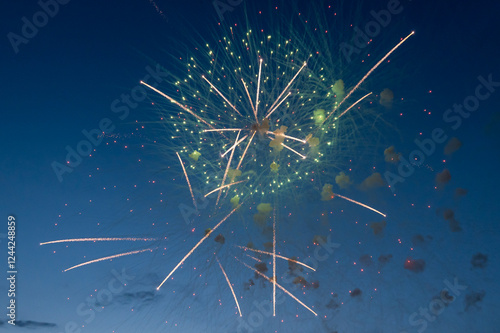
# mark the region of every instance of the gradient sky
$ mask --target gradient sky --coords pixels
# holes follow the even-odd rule
[[[135,120],[145,123],[156,116],[147,101],[129,107],[130,114],[122,119],[113,110],[113,102],[129,92],[158,64],[175,72],[167,57],[189,42],[195,32],[206,41],[219,38],[206,33],[215,29],[220,20],[211,1],[72,1],[58,6],[58,10],[33,36],[14,47],[8,33],[22,35],[23,16],[31,20],[42,9],[36,1],[1,3],[1,65],[0,114],[3,127],[0,133],[0,212],[0,256],[5,272],[7,215],[17,217],[18,302],[17,328],[7,324],[3,309],[0,315],[0,329],[15,332],[71,332],[73,323],[84,332],[193,332],[203,330],[211,332],[235,331],[239,323],[217,263],[205,264],[203,258],[197,261],[207,272],[200,280],[193,279],[192,264],[186,263],[170,290],[158,294],[153,290],[190,247],[197,235],[189,239],[190,227],[182,222],[179,203],[191,204],[176,156],[165,156],[154,142],[156,133],[139,130]],[[325,299],[333,287],[345,304],[338,309],[328,308],[334,318],[326,323],[293,304],[284,305],[280,318],[254,332],[308,330],[350,332],[415,332],[424,325],[410,325],[407,317],[424,306],[457,276],[468,288],[425,328],[425,332],[499,332],[500,288],[497,282],[500,248],[498,206],[500,147],[500,87],[491,86],[491,95],[455,129],[443,120],[443,114],[456,103],[463,103],[485,79],[500,82],[500,25],[498,18],[500,3],[489,1],[402,1],[404,12],[381,34],[379,50],[387,50],[394,45],[394,36],[405,37],[412,29],[417,33],[394,58],[394,68],[385,75],[399,101],[395,113],[387,116],[397,129],[380,148],[378,172],[396,171],[398,166],[383,162],[383,150],[393,144],[406,159],[415,148],[414,140],[430,137],[434,128],[442,128],[447,137],[457,137],[463,145],[450,156],[442,152],[447,141],[437,146],[436,151],[403,183],[395,185],[395,195],[386,187],[373,193],[355,193],[371,204],[381,204],[389,216],[385,238],[379,239],[350,225],[338,228],[344,235],[333,240],[343,244],[334,257],[348,268],[365,253],[373,254],[374,261],[382,253],[395,256],[383,273],[369,272],[367,276],[331,267],[318,275],[324,295],[308,291],[302,298],[316,304],[333,304]],[[124,243],[53,245],[39,246],[40,242],[63,238],[108,236],[168,237],[168,251],[119,259],[63,273],[63,269],[90,259],[143,248],[144,244]],[[85,137],[81,130],[93,130],[107,117],[114,127],[86,158],[60,181],[51,166],[54,161],[64,164],[67,146],[75,148]],[[103,290],[117,290],[100,311],[85,312],[87,301]],[[267,295],[261,290],[245,295],[242,285],[253,274],[246,272],[237,284],[246,301],[248,311]],[[311,202],[296,218],[314,223],[322,209],[321,203]],[[342,220],[369,223],[374,215],[347,207]],[[404,260],[409,257],[425,259],[427,266],[421,274],[404,269]],[[452,209],[463,231],[451,233],[443,216],[445,209]],[[446,168],[453,176],[444,189],[434,189],[435,176]],[[364,14],[387,6],[388,1],[370,1],[360,9]],[[484,268],[472,267],[471,260],[477,253],[488,257]],[[283,235],[305,240],[305,230],[290,228]],[[5,309],[7,284],[0,278],[0,308]],[[245,4],[234,6],[233,17],[227,13],[227,20],[239,21]],[[363,290],[362,300],[345,295],[353,287]],[[245,268],[234,263],[226,268],[233,277]],[[423,235],[424,241],[411,254],[415,235]],[[456,188],[468,189],[461,199],[453,198]],[[367,245],[362,249],[348,246],[359,241]],[[272,2],[258,0],[255,9]],[[360,75],[368,70],[358,63]],[[357,25],[357,17],[345,18]],[[172,174],[161,173],[167,168],[173,169]],[[201,230],[217,221],[204,223]],[[379,285],[380,294],[372,292]]]

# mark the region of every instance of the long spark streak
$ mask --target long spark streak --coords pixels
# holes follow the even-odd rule
[[[255,111],[256,119],[257,117],[258,108],[259,100],[260,87],[261,77],[261,71],[263,59],[260,59],[259,71],[258,78],[257,92],[256,95]]]
[[[252,108],[257,124],[258,122],[257,111],[254,106],[245,82],[243,78],[241,78],[241,80],[244,86],[246,92],[249,99],[250,104]]]
[[[66,239],[50,241],[40,243],[40,245],[54,244],[58,243],[79,242],[88,242],[109,241],[154,241],[158,239],[156,238],[148,238],[118,237],[115,237],[111,238],[84,238]]]
[[[193,203],[197,211],[198,211],[197,203],[196,202],[192,189],[187,173],[183,164],[183,162],[178,152],[176,152],[176,153],[178,157],[186,179],[190,192],[190,193],[192,197]]]
[[[211,191],[204,196],[205,197],[206,197],[215,192],[222,189],[238,184],[244,182],[248,181],[246,180],[243,180],[239,181],[224,185],[217,188]]]
[[[307,142],[308,141],[304,140],[294,137],[286,135],[279,134],[279,136],[282,136],[288,139],[293,140],[306,144]],[[275,135],[276,137],[276,134],[274,132],[268,131],[265,133]]]
[[[247,256],[252,259],[253,259],[258,262],[263,262],[261,260],[255,257],[251,256],[247,254],[245,255]]]
[[[214,231],[225,221],[239,208],[240,208],[242,204],[241,204],[236,207],[225,217],[216,225],[212,228],[212,230],[205,235],[184,257],[167,276],[162,282],[156,289],[159,290],[161,287],[178,268],[179,266],[183,264],[188,257],[210,236],[213,231]]]
[[[282,259],[296,263],[312,270],[313,271],[315,271],[315,269],[301,262],[284,256],[276,254],[276,257]],[[243,246],[235,245],[235,246],[245,250],[254,251],[252,252],[260,253],[268,255],[273,255],[272,253],[260,250],[250,248]]]
[[[337,196],[343,199],[351,202],[366,208],[375,212],[383,216],[384,217],[386,217],[386,214],[382,213],[379,211],[367,205],[354,200],[346,197],[339,194],[333,193],[334,196]]]
[[[339,118],[341,117],[357,104],[367,97],[373,93],[371,92],[367,94],[358,100],[354,103],[348,108],[340,114],[337,118],[337,119],[341,119]]]
[[[269,109],[268,114],[265,118],[267,118],[270,114],[271,113],[270,111],[274,108],[275,104],[279,101],[281,97],[290,86],[299,74],[307,64],[307,62],[304,62],[303,66],[302,66],[291,80],[282,92],[274,102]]]
[[[140,250],[123,253],[118,254],[96,259],[89,261],[76,265],[64,270],[63,272],[66,272],[73,269],[83,266],[95,263],[102,261],[109,260],[120,257],[130,255],[141,253],[147,251],[151,251],[151,252],[155,249],[142,249],[144,250]]]
[[[400,46],[410,37],[414,34],[414,30],[411,33],[402,40],[394,47],[380,60],[370,69],[367,73],[356,85],[333,110],[328,117],[327,116],[323,122],[324,124],[328,118],[333,114],[334,114],[337,109],[351,96],[353,92],[357,90],[360,85],[364,82],[379,65],[383,62]]]
[[[139,82],[142,84],[166,98],[171,102],[175,104],[196,118],[207,125],[208,126],[213,129],[216,129],[201,117],[197,115],[189,109],[178,102],[169,96],[157,89],[142,81]]]
[[[243,154],[242,155],[238,164],[236,170],[239,170],[240,167],[244,158],[251,143],[256,133],[256,131],[254,131],[245,149]]]
[[[291,95],[291,92],[289,92],[273,109],[267,114],[265,118],[267,119],[285,100]]]
[[[203,74],[202,77],[218,94],[234,109],[241,117],[243,115],[236,109],[234,105],[230,103],[227,99],[208,79],[207,80]]]
[[[239,261],[248,268],[252,270],[256,273],[260,275],[269,281],[269,282],[274,284],[282,290],[296,301],[311,312],[317,317],[317,313],[315,312],[307,306],[296,297],[283,287],[275,281],[276,280],[271,279],[256,269],[243,262],[237,258],[235,256],[235,259]]]
[[[234,153],[235,149],[232,149],[230,156],[228,160],[227,167],[226,167],[222,181],[219,192],[216,202],[216,206],[217,206],[220,199],[220,197],[222,193],[222,189],[224,185],[228,172],[230,168],[231,163]],[[235,140],[235,144],[234,148],[237,145],[239,136],[241,133],[241,131],[239,131]]]
[[[221,157],[223,157],[228,153],[235,149],[238,145],[248,137],[248,135],[245,135],[245,136],[234,144],[234,145],[221,155]]]
[[[201,132],[218,132],[227,131],[231,131],[235,132],[243,130],[240,128],[230,128],[228,129],[214,129],[204,130]]]
[[[307,157],[299,153],[293,149],[282,143],[281,144],[282,146],[288,149],[298,155],[303,159],[307,159],[305,158]]]
[[[218,263],[225,277],[232,294],[237,306],[240,316],[241,317],[242,317],[242,313],[241,312],[240,307],[235,294],[232,286],[227,275],[220,262],[218,258],[216,257]]]

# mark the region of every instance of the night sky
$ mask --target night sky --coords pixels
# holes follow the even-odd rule
[[[500,38],[500,3],[493,1],[400,1],[401,11],[350,61],[344,61],[346,90],[353,87],[379,59],[411,31],[416,31],[360,88],[374,92],[373,103],[378,102],[383,89],[390,88],[394,96],[382,116],[386,125],[377,129],[369,153],[358,153],[358,144],[346,143],[343,168],[332,168],[318,186],[309,183],[296,198],[285,189],[277,196],[282,216],[277,235],[282,256],[317,259],[318,240],[332,242],[334,251],[318,263],[317,272],[300,274],[308,281],[281,282],[306,305],[314,309],[316,316],[285,294],[274,319],[267,308],[273,286],[236,260],[234,256],[252,266],[256,263],[235,245],[246,245],[251,239],[261,251],[269,235],[255,227],[252,218],[259,200],[250,198],[244,211],[233,214],[219,230],[226,240],[224,245],[210,236],[159,291],[155,289],[204,234],[232,210],[203,209],[193,220],[191,195],[167,130],[158,124],[158,111],[179,113],[179,109],[139,83],[143,80],[172,93],[171,74],[184,79],[187,71],[178,64],[199,52],[196,47],[215,43],[228,33],[225,27],[249,24],[256,30],[282,26],[280,34],[288,34],[288,19],[301,9],[308,13],[309,1],[248,1],[202,0],[68,1],[43,0],[1,3],[1,57],[0,208],[0,265],[7,277],[7,226],[9,214],[16,218],[16,327],[7,323],[8,282],[0,278],[0,329],[15,332],[354,332],[500,332],[500,287],[498,283],[500,242],[498,208],[500,145]],[[378,0],[354,5],[348,1],[317,1],[317,14],[339,29],[322,36],[337,51],[341,42],[352,42],[354,27],[362,27],[374,20],[371,12],[387,8],[394,1]],[[338,198],[322,202],[320,192],[325,183],[335,184],[332,190],[386,212],[387,218]],[[39,245],[50,240],[85,238],[127,237],[155,239],[146,241],[85,242]],[[143,249],[147,251],[62,272],[68,268],[90,260]],[[241,319],[217,259],[223,265],[241,305]],[[343,170],[352,178],[349,189],[339,188],[334,178]],[[280,261],[278,281],[291,271],[290,264]],[[272,277],[270,256],[261,256],[268,266],[267,277]],[[425,161],[411,161],[422,155]],[[78,154],[90,148],[91,154]]]

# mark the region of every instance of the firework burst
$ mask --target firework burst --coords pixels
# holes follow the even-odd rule
[[[258,34],[249,29],[245,31],[229,26],[227,36],[223,37],[213,47],[208,44],[200,51],[202,58],[191,56],[187,62],[187,78],[174,82],[175,89],[166,93],[144,82],[140,82],[173,104],[173,108],[164,104],[163,122],[174,130],[167,146],[176,150],[194,205],[198,208],[190,179],[193,174],[210,190],[204,196],[216,195],[215,206],[216,211],[232,205],[232,211],[212,228],[183,258],[159,285],[159,290],[172,275],[216,229],[241,207],[240,200],[248,201],[253,205],[260,202],[253,220],[263,228],[272,219],[273,243],[272,252],[259,251],[272,257],[273,274],[271,278],[245,264],[273,284],[273,316],[275,312],[276,286],[285,289],[277,283],[276,266],[276,229],[278,194],[283,201],[283,192],[290,191],[300,192],[305,188],[304,183],[318,181],[317,175],[325,174],[325,166],[335,163],[337,151],[330,147],[344,144],[341,139],[332,140],[331,136],[342,126],[342,118],[352,109],[363,103],[372,93],[368,93],[356,98],[358,90],[369,76],[400,46],[414,33],[403,38],[363,75],[353,87],[346,91],[341,78],[322,91],[317,84],[326,80],[323,70],[319,68],[321,60],[302,48],[304,42],[290,37],[280,38],[265,34],[263,30]],[[325,200],[338,197],[387,217],[383,213],[363,203],[327,190]],[[309,307],[284,290],[306,308],[316,315]],[[310,62],[316,65],[308,68]],[[318,105],[325,106],[322,110]]]
[[[160,125],[163,132],[163,147],[169,156],[176,156],[197,216],[201,216],[198,193],[204,198],[212,198],[209,215],[216,220],[193,247],[185,249],[185,256],[177,259],[156,289],[165,288],[174,274],[214,232],[237,216],[253,215],[254,228],[272,231],[272,241],[267,251],[255,249],[250,245],[244,246],[236,233],[231,242],[246,253],[257,253],[260,258],[250,257],[259,261],[264,257],[271,261],[273,275],[267,276],[264,261],[252,266],[245,262],[243,254],[232,251],[226,258],[272,283],[273,315],[276,315],[276,286],[315,316],[316,311],[278,282],[285,272],[277,270],[276,258],[286,260],[290,266],[297,265],[316,270],[294,257],[290,258],[279,254],[279,227],[284,203],[299,202],[303,198],[322,197],[324,201],[339,198],[386,217],[384,213],[352,198],[334,193],[329,185],[336,172],[343,170],[346,156],[352,156],[352,142],[358,140],[364,125],[374,126],[373,93],[363,89],[363,84],[380,65],[414,33],[394,42],[392,47],[385,51],[376,63],[355,79],[343,77],[341,72],[332,72],[325,68],[330,64],[331,47],[312,42],[310,38],[314,33],[300,34],[300,29],[272,34],[249,23],[245,27],[237,25],[222,27],[225,35],[213,43],[205,43],[194,48],[192,55],[179,58],[177,63],[183,63],[186,72],[160,88],[141,81],[141,84],[155,92],[159,96],[152,103],[161,113]],[[46,242],[41,244],[92,241],[148,241],[156,239],[125,237],[87,238]],[[70,267],[66,271],[90,264],[154,250],[149,247],[95,259]],[[234,290],[229,278],[235,276],[227,273],[218,257],[214,257],[227,283],[241,317],[245,315],[245,308],[240,308],[238,290]],[[224,245],[224,240],[220,233],[214,240]],[[351,88],[345,86],[347,80],[353,83]],[[326,30],[322,39],[326,39],[330,36]],[[304,21],[303,29],[310,29]]]

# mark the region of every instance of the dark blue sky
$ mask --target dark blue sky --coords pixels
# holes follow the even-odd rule
[[[152,92],[143,102],[128,104],[126,117],[116,107],[126,105],[121,96],[132,93],[147,74],[169,71],[183,75],[170,56],[187,55],[194,45],[219,40],[218,16],[212,1],[71,1],[58,7],[53,17],[43,16],[40,2],[30,1],[1,3],[1,62],[0,117],[3,127],[0,133],[0,209],[3,217],[0,226],[1,267],[6,267],[7,215],[14,215],[18,221],[17,237],[18,283],[18,328],[7,324],[2,310],[0,328],[14,331],[67,332],[74,324],[85,332],[129,332],[154,331],[193,332],[198,330],[235,332],[239,325],[227,287],[210,249],[204,249],[198,261],[204,276],[197,281],[188,261],[175,284],[162,294],[153,290],[203,233],[189,236],[193,226],[184,224],[178,206],[191,200],[176,156],[155,142],[161,133],[150,129],[149,121],[158,119],[148,100],[160,101]],[[362,230],[351,225],[355,221],[367,226],[375,218],[367,212],[346,208],[334,240],[343,245],[317,277],[322,282],[320,295],[311,290],[294,292],[308,304],[314,304],[325,320],[321,321],[288,299],[279,319],[266,321],[268,329],[286,332],[303,329],[345,332],[416,332],[425,325],[426,332],[498,332],[499,288],[495,280],[498,273],[499,228],[498,207],[500,144],[500,61],[500,3],[489,1],[401,1],[404,11],[375,39],[370,60],[379,59],[400,39],[414,29],[414,34],[366,84],[366,88],[379,92],[388,85],[396,95],[394,109],[386,115],[394,130],[382,133],[375,159],[358,161],[360,165],[396,175],[401,164],[384,163],[384,149],[392,145],[406,160],[417,147],[414,140],[430,139],[433,130],[440,127],[447,138],[404,182],[372,192],[353,190],[345,194],[385,209],[389,216],[385,238],[374,238],[370,228]],[[39,246],[40,242],[62,238],[123,236],[167,238],[167,242],[146,243],[164,250],[96,264],[63,274],[61,270],[90,259],[143,248],[144,244],[124,243],[53,245]],[[456,276],[468,287],[435,319],[411,324],[411,313],[425,306]],[[90,157],[84,157],[58,179],[53,162],[64,164],[68,147],[75,149],[86,138],[82,131],[96,129],[105,118],[113,128],[96,144]],[[387,7],[388,1],[374,1],[358,6],[360,15],[352,15],[351,5],[338,6],[336,1],[329,2],[345,20],[343,36],[349,36],[348,22],[360,27],[370,19],[370,11]],[[344,269],[367,253],[376,259],[382,252],[395,258],[381,275],[375,270],[365,277]],[[300,234],[291,247],[304,257],[311,256],[306,239],[307,232],[296,226],[282,232],[285,238]],[[479,93],[485,96],[474,113],[467,117],[446,111]],[[246,300],[246,314],[256,310],[252,299],[262,300],[270,286],[245,294],[242,281],[235,290]],[[103,290],[114,290],[111,301],[91,311],[79,306]],[[313,200],[296,217],[313,224],[325,208]],[[245,2],[224,15],[225,23],[244,23]],[[425,259],[427,266],[423,273],[403,269],[408,257]],[[357,58],[345,72],[357,74],[354,83],[370,69]],[[443,148],[453,136],[463,144],[455,153],[445,155]],[[443,188],[435,184],[435,177],[446,168],[452,175]],[[31,37],[23,24],[48,17]],[[276,1],[256,1],[247,6],[252,14]],[[488,258],[485,267],[471,267],[471,259],[479,254]],[[226,269],[233,277],[246,268],[234,262]],[[7,284],[0,282],[1,308],[5,309]],[[279,14],[261,25],[277,26],[286,14]],[[449,232],[453,218],[460,223],[462,232]],[[350,297],[348,291],[360,287],[363,298]],[[196,232],[214,225],[215,219],[198,225]],[[457,188],[467,189],[467,194],[458,200],[454,195]],[[124,269],[133,277],[123,287]],[[218,248],[219,256],[232,256],[223,248]],[[454,217],[444,219],[447,209],[454,211]],[[379,286],[384,290],[379,295],[369,291]],[[252,271],[236,279],[248,281]],[[309,2],[298,1],[298,7],[305,8]],[[366,248],[353,246],[362,241]],[[360,184],[367,175],[354,181]]]

